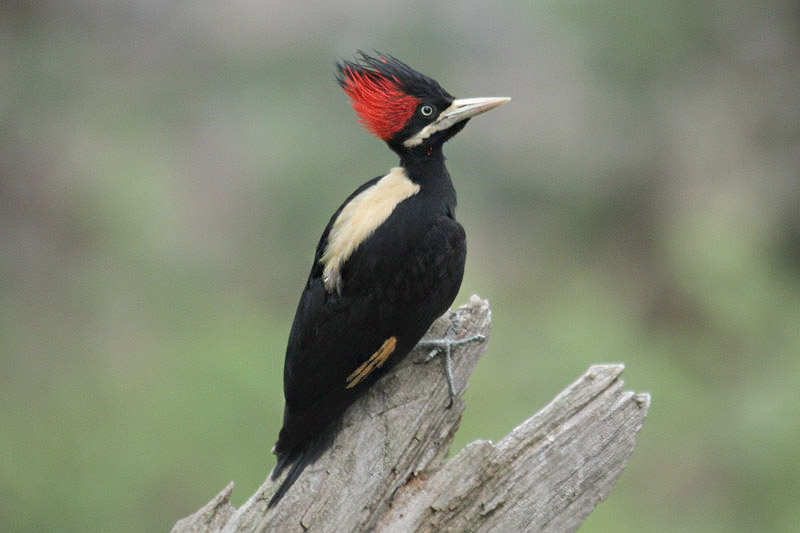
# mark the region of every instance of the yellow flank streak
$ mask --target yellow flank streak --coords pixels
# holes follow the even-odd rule
[[[363,241],[371,235],[390,215],[398,204],[418,192],[420,187],[409,179],[404,168],[396,167],[374,185],[358,194],[341,211],[328,234],[328,244],[320,259],[323,269],[323,277],[326,290],[331,293],[335,290],[340,290],[341,281],[340,272],[342,266]]]
[[[377,368],[381,368],[395,350],[397,341],[396,337],[392,336],[386,340],[378,350],[370,356],[368,360],[363,363],[352,373],[346,379],[346,389],[350,389],[354,387],[362,381]]]

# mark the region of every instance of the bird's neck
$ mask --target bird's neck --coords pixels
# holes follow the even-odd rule
[[[456,194],[448,171],[445,165],[445,158],[440,144],[435,146],[422,148],[418,150],[411,150],[400,154],[400,166],[404,168],[411,180],[419,185],[422,192],[436,197],[454,209],[456,204]]]
[[[406,170],[410,178],[422,187],[435,185],[440,181],[450,182],[449,174],[445,165],[445,158],[443,154],[441,145],[428,147],[420,147],[419,149],[409,150],[400,154],[400,166]]]

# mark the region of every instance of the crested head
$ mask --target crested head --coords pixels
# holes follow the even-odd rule
[[[350,98],[353,107],[365,128],[387,143],[391,149],[401,155],[415,154],[430,158],[432,154],[441,154],[441,145],[460,131],[471,117],[494,108],[511,100],[503,97],[455,99],[434,80],[418,72],[392,56],[379,54],[371,56],[359,51],[356,61],[337,62],[337,80]]]
[[[384,141],[389,141],[406,126],[422,103],[432,99],[444,102],[451,102],[454,98],[434,80],[416,71],[404,63],[389,55],[378,54],[374,57],[359,51],[357,61],[342,61],[337,64],[337,80],[349,97],[359,120],[366,129]]]

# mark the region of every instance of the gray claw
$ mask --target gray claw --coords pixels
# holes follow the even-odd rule
[[[446,335],[443,339],[421,340],[417,345],[423,347],[432,347],[429,353],[421,360],[416,363],[424,363],[429,361],[438,355],[441,355],[443,367],[448,387],[449,397],[448,409],[452,407],[456,394],[454,379],[452,368],[452,360],[451,355],[453,347],[473,342],[486,340],[484,336],[480,334],[461,339],[453,339]]]

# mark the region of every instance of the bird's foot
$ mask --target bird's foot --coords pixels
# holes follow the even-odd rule
[[[478,334],[465,338],[459,339],[455,339],[449,336],[449,332],[452,326],[442,339],[424,339],[419,342],[417,346],[430,349],[429,353],[415,363],[420,364],[428,362],[439,355],[441,358],[448,387],[449,397],[448,410],[453,404],[456,393],[452,368],[452,361],[451,356],[453,348],[465,344],[475,342],[481,342],[485,340],[485,335]]]

